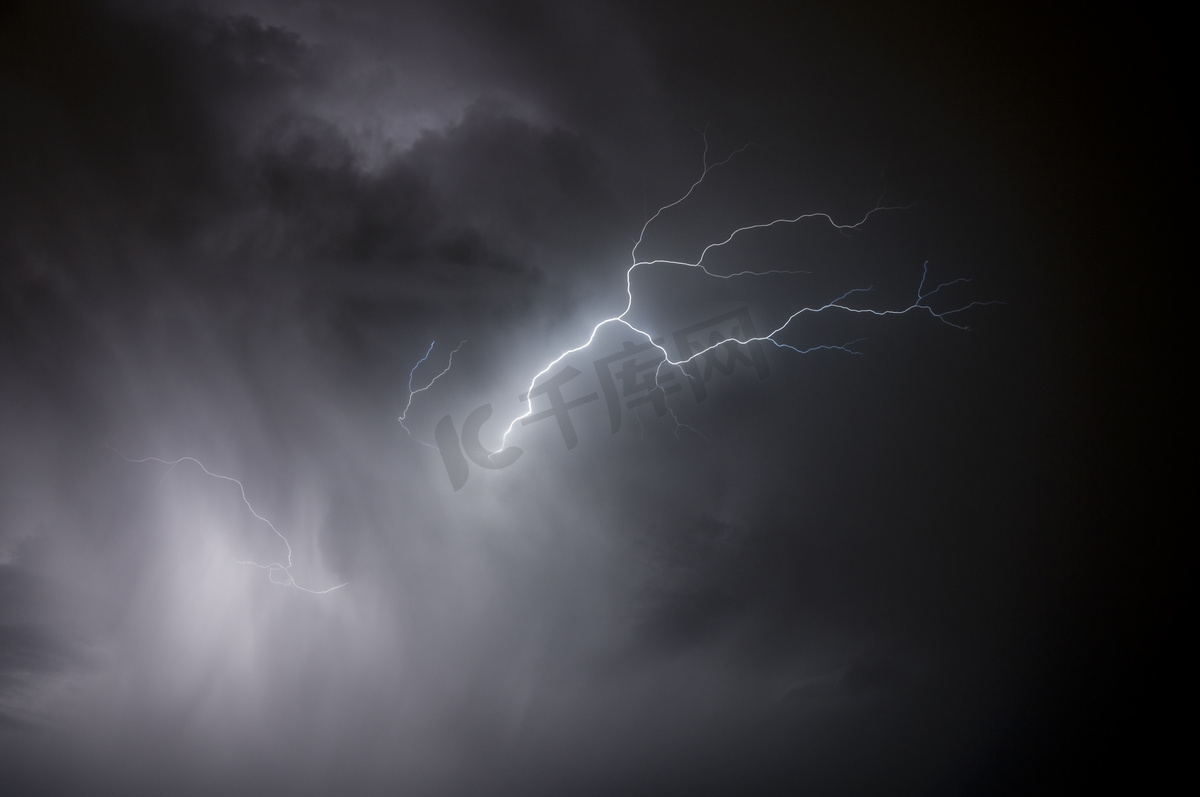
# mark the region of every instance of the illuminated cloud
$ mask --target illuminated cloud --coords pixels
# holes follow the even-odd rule
[[[1125,745],[1098,720],[1137,713],[1095,703],[1093,686],[1134,678],[1143,650],[1111,641],[1153,638],[1134,610],[1155,599],[1142,551],[1117,530],[1127,515],[1106,463],[1141,461],[1140,436],[1117,434],[1117,419],[1140,415],[1134,387],[1122,399],[1096,386],[1121,381],[1131,316],[1110,312],[1108,290],[1134,290],[1111,214],[1135,178],[1110,156],[1128,136],[1091,84],[1111,71],[1082,36],[1060,60],[1044,45],[1071,28],[1051,15],[924,8],[699,9],[684,3],[229,2],[174,5],[119,1],[16,5],[0,27],[0,303],[0,784],[16,793],[229,794],[999,794],[1077,782],[1082,763]]]

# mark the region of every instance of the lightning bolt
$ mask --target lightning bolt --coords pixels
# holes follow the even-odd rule
[[[429,390],[435,383],[451,369],[454,356],[467,341],[462,339],[449,356],[445,368],[431,379],[425,386],[417,389],[413,389],[413,381],[416,371],[429,357],[437,340],[432,340],[425,354],[410,370],[408,382],[408,397],[406,405],[398,420],[402,428],[415,440],[423,445],[436,450],[436,447],[415,437],[409,428],[405,425],[406,417],[411,407],[416,394]]]
[[[163,477],[182,462],[194,463],[207,475],[213,478],[235,484],[239,491],[243,502],[252,515],[267,526],[282,542],[286,551],[285,561],[279,561],[267,564],[246,560],[238,560],[239,564],[247,565],[268,571],[270,583],[288,587],[312,594],[326,594],[347,585],[346,582],[324,589],[314,589],[303,586],[296,581],[291,571],[293,564],[293,552],[289,540],[272,522],[258,513],[249,501],[243,484],[239,479],[210,471],[199,459],[187,456],[172,460],[167,460],[155,457],[136,459],[130,458],[110,446],[108,447],[128,462],[136,464],[151,462],[156,462],[169,466]]]
[[[266,525],[283,543],[286,554],[284,560],[265,564],[248,560],[238,560],[239,564],[247,565],[266,570],[271,583],[313,594],[325,594],[346,586],[348,581],[322,590],[304,586],[297,582],[292,572],[293,565],[293,551],[289,540],[271,521],[257,512],[249,500],[243,483],[236,478],[211,471],[197,458],[186,456],[173,460],[151,457],[136,459],[128,457],[118,450],[109,446],[107,447],[127,462],[136,464],[154,462],[169,466],[163,477],[182,462],[194,463],[202,472],[210,477],[235,484],[246,507],[255,518]],[[422,387],[415,388],[413,384],[417,369],[428,360],[436,343],[436,339],[430,343],[425,353],[410,370],[408,381],[409,392],[406,405],[398,419],[402,427],[414,440],[436,450],[434,446],[416,438],[405,424],[408,415],[416,395],[429,389],[451,369],[454,356],[467,341],[462,341],[450,352],[446,366]]]
[[[659,385],[663,367],[681,367],[718,347],[731,342],[743,344],[761,340],[803,355],[818,350],[838,350],[857,355],[850,347],[862,339],[839,345],[821,345],[800,349],[775,338],[804,314],[817,314],[834,310],[883,317],[924,311],[937,320],[957,329],[968,330],[967,326],[952,321],[949,317],[974,307],[1003,303],[995,301],[974,301],[962,306],[939,312],[927,304],[928,300],[944,288],[971,280],[962,278],[947,281],[928,291],[924,288],[928,275],[928,261],[923,266],[923,273],[914,301],[904,308],[880,310],[847,305],[850,297],[873,290],[873,286],[852,289],[824,305],[817,307],[803,307],[795,311],[779,326],[768,334],[744,339],[728,337],[679,360],[672,360],[665,348],[654,342],[651,333],[639,328],[628,319],[634,300],[632,282],[634,271],[642,267],[666,265],[696,269],[713,278],[726,280],[743,277],[753,277],[782,274],[805,274],[810,272],[773,269],[760,271],[746,270],[723,274],[712,271],[703,262],[710,253],[728,245],[740,236],[778,226],[794,225],[809,221],[822,221],[843,234],[860,228],[876,213],[893,210],[904,210],[911,206],[888,207],[878,204],[854,223],[839,223],[829,213],[815,212],[780,218],[736,228],[723,239],[708,243],[694,262],[663,258],[639,259],[638,252],[649,229],[663,214],[688,201],[714,169],[724,166],[752,145],[746,145],[732,152],[725,159],[709,164],[708,159],[708,142],[705,138],[701,175],[677,199],[661,207],[646,219],[631,250],[631,263],[625,273],[626,305],[620,313],[599,321],[582,343],[564,351],[533,376],[527,392],[531,395],[538,381],[566,358],[591,346],[600,330],[610,324],[620,324],[648,342],[663,355],[655,374]],[[513,419],[502,436],[500,450],[504,449],[518,422],[533,414],[532,399],[527,399],[524,413]],[[677,435],[680,427],[691,429],[680,422],[672,409]]]

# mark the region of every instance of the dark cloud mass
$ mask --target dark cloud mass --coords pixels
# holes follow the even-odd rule
[[[1151,219],[1152,170],[1133,165],[1163,106],[1108,45],[1118,34],[1130,53],[1148,44],[1133,27],[1039,10],[851,3],[711,8],[679,3],[227,2],[209,4],[120,2],[14,3],[0,11],[0,470],[0,786],[5,794],[1059,794],[1156,776],[1140,746],[1158,737],[1159,655],[1169,648],[1176,522],[1158,521],[1164,413],[1142,342],[1164,340],[1146,321],[1154,279],[1141,286],[1134,245]],[[664,370],[665,405],[637,391],[618,354],[641,339],[615,324],[553,368],[571,413],[504,430],[538,371],[625,307],[625,270],[640,245],[629,319],[670,348],[751,322],[761,334],[854,288],[853,307],[906,308],[924,281],[938,312],[982,301],[944,324],[931,315],[804,314],[770,345],[721,350],[689,376]],[[882,205],[860,228],[839,230],[822,220],[757,229],[703,255],[713,272],[796,271],[721,280],[684,267],[737,228],[820,211],[847,225]],[[470,427],[485,404],[479,447],[519,446],[512,463],[477,452]]]

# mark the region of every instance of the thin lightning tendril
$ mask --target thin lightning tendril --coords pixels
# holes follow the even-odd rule
[[[346,586],[348,581],[325,589],[314,589],[303,586],[297,583],[291,571],[293,564],[293,551],[288,539],[272,522],[258,513],[248,499],[243,483],[235,478],[210,471],[201,461],[193,457],[187,456],[172,460],[150,457],[138,459],[130,458],[110,446],[108,447],[128,462],[134,463],[156,462],[169,466],[163,477],[177,465],[183,462],[193,462],[208,476],[237,485],[243,502],[252,515],[261,522],[266,524],[283,543],[286,550],[286,563],[280,562],[265,564],[247,560],[237,560],[239,564],[248,565],[268,571],[270,583],[291,588],[313,594],[325,594]]]
[[[429,390],[435,383],[451,369],[454,356],[467,341],[462,339],[449,356],[447,364],[443,370],[432,378],[425,386],[417,389],[413,389],[413,381],[415,373],[419,366],[428,359],[437,340],[432,340],[425,354],[410,370],[408,382],[409,393],[406,405],[398,420],[401,426],[410,437],[425,446],[436,450],[436,447],[415,437],[405,423],[407,415],[412,406],[413,401],[416,394]]]
[[[877,310],[851,307],[844,303],[853,295],[870,291],[873,287],[852,289],[821,307],[804,307],[795,312],[769,334],[745,339],[728,337],[679,360],[672,360],[665,348],[654,341],[650,333],[637,327],[627,319],[633,305],[632,276],[638,266],[673,265],[696,269],[713,278],[730,279],[737,277],[809,273],[804,271],[768,270],[760,271],[744,270],[728,274],[714,273],[702,263],[711,251],[724,247],[743,234],[776,226],[797,224],[808,220],[821,219],[843,234],[862,227],[876,212],[905,209],[910,206],[886,207],[878,204],[853,224],[840,224],[827,213],[816,212],[738,227],[723,240],[707,244],[695,262],[666,259],[639,260],[637,254],[651,225],[664,213],[688,200],[704,181],[712,170],[725,165],[752,145],[744,145],[716,163],[708,164],[708,144],[705,138],[702,173],[679,198],[661,207],[645,221],[631,251],[631,263],[626,272],[626,305],[622,313],[599,321],[582,344],[565,350],[532,378],[527,394],[531,396],[538,381],[566,358],[589,347],[594,341],[601,328],[609,324],[621,324],[647,341],[663,355],[656,371],[656,383],[664,366],[680,367],[720,346],[732,342],[744,344],[756,341],[765,342],[802,354],[814,351],[836,349],[857,355],[850,347],[859,341],[838,345],[820,345],[802,349],[776,340],[775,336],[786,330],[793,320],[807,313],[814,314],[832,310],[883,317],[923,310],[941,322],[958,329],[969,330],[966,326],[946,318],[974,307],[1002,303],[994,301],[975,301],[952,310],[937,312],[926,301],[943,289],[955,284],[969,282],[967,278],[958,278],[941,284],[926,293],[924,288],[928,273],[928,261],[924,265],[916,300],[908,307],[892,310]],[[525,412],[513,419],[502,436],[500,450],[504,449],[518,422],[533,414],[532,398],[527,398]],[[680,427],[686,428],[671,409],[676,425],[676,435]]]

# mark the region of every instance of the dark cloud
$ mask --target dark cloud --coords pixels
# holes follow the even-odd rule
[[[781,9],[621,3],[244,3],[194,7],[127,2],[13,6],[3,12],[0,147],[0,386],[0,746],[2,781],[23,793],[225,793],[604,794],[1000,794],[1110,780],[1088,763],[1126,748],[1145,654],[1162,642],[1145,609],[1170,603],[1155,557],[1172,539],[1127,499],[1147,484],[1150,436],[1133,356],[1144,293],[1130,282],[1131,190],[1149,187],[1120,154],[1139,137],[1113,104],[1148,110],[1092,34],[1108,26],[1022,10],[883,9],[870,2]],[[638,336],[612,324],[565,361],[574,443],[552,418],[513,427],[520,456],[506,468],[464,458],[465,480],[452,484],[434,431],[445,417],[457,437],[475,408],[491,404],[479,445],[495,450],[535,373],[623,306],[629,256],[689,260],[739,226],[821,210],[855,222],[876,205],[900,206],[851,231],[821,223],[765,228],[705,257],[713,270],[800,269],[805,273],[720,281],[668,263],[634,272],[632,319],[673,347],[680,331],[744,308],[761,332],[857,286],[856,306],[905,307],[919,288],[967,276],[930,300],[939,308],[999,298],[960,316],[970,333],[929,316],[807,316],[780,339],[800,348],[856,341],[857,354],[765,347],[757,360],[711,361],[707,382],[671,376],[670,414],[650,401],[610,415],[604,359]],[[676,207],[701,169],[751,144]]]

